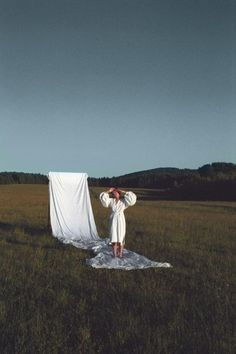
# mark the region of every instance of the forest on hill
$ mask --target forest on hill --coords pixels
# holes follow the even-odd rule
[[[157,190],[156,193],[156,199],[192,200],[236,200],[236,164],[221,162],[214,162],[216,163],[207,164],[202,166],[197,169],[160,168],[159,168],[123,175],[123,176],[108,178],[89,178],[89,185],[102,187],[119,186],[126,188],[148,188]]]
[[[126,188],[146,188],[155,190],[156,199],[191,200],[236,200],[236,164],[223,162],[215,162],[213,163],[204,165],[196,169],[162,168],[158,168],[136,172],[120,176],[110,178],[106,177],[98,178],[88,177],[88,183],[90,187],[109,187],[114,186]],[[17,172],[0,172],[0,184],[47,184],[48,180],[47,176],[40,174]]]

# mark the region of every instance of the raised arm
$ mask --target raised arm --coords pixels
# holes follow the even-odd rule
[[[99,198],[103,206],[107,208],[110,206],[112,198],[109,197],[109,193],[113,191],[114,188],[110,188],[109,190],[105,191],[100,194]]]
[[[126,208],[130,206],[132,206],[136,203],[137,199],[137,196],[131,191],[127,191],[129,192],[121,191],[125,193],[124,195],[124,199],[126,207]]]

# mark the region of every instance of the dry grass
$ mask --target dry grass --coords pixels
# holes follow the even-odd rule
[[[234,353],[233,330],[233,307],[234,265],[233,250],[236,231],[236,202],[200,202],[138,201],[136,206],[126,211],[127,229],[126,247],[157,261],[168,261],[173,265],[173,269],[151,269],[125,272],[113,270],[97,270],[87,267],[84,260],[92,255],[88,252],[63,245],[53,238],[47,228],[47,209],[48,191],[46,185],[9,185],[0,187],[0,333],[0,353],[146,353],[150,354],[155,353]],[[94,214],[99,234],[106,236],[109,210],[101,207],[98,197],[101,188],[91,188],[91,196]],[[144,195],[145,191],[137,190],[138,195]]]

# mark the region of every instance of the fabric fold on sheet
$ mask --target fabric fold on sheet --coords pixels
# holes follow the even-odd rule
[[[102,239],[98,241],[93,241],[86,245],[80,242],[74,241],[70,242],[73,246],[93,251],[96,256],[92,258],[86,260],[87,264],[95,268],[117,269],[130,270],[151,268],[156,267],[169,268],[172,266],[168,263],[163,263],[150,260],[144,256],[126,249],[124,249],[123,254],[123,258],[115,257],[113,256],[112,247],[110,244],[110,238]]]
[[[163,263],[152,261],[145,257],[139,254],[126,249],[124,249],[122,258],[116,257],[113,256],[112,247],[105,240],[105,242],[93,247],[92,249],[95,254],[98,254],[93,258],[89,259],[85,262],[95,268],[101,268],[130,270],[152,268],[158,267],[168,268],[172,266],[168,263]]]
[[[152,261],[145,257],[134,252],[124,249],[123,258],[113,257],[112,248],[109,238],[104,239],[99,237],[97,231],[92,209],[88,187],[87,179],[88,175],[85,173],[74,173],[50,172],[48,176],[49,180],[50,217],[53,236],[57,238],[62,242],[66,244],[70,244],[78,248],[89,250],[95,254],[95,257],[86,260],[87,264],[95,268],[120,269],[124,270],[143,269],[153,267],[163,267],[168,268],[172,266],[168,263],[163,263]]]

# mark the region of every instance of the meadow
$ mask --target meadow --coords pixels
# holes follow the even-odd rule
[[[0,185],[0,353],[34,354],[81,353],[140,353],[144,354],[235,353],[235,347],[233,327],[234,315],[233,290],[235,286],[235,270],[234,249],[236,230],[236,202],[219,202],[169,201],[153,200],[151,191],[135,190],[140,198],[135,206],[126,211],[127,230],[126,247],[153,260],[172,263],[173,268],[161,268],[127,271],[118,270],[94,269],[85,264],[86,259],[93,256],[90,251],[81,250],[61,243],[53,237],[47,223],[48,217],[48,190],[46,185]],[[109,210],[102,207],[98,199],[100,188],[90,188],[90,192],[94,215],[99,235],[103,237],[107,236],[107,230]]]

